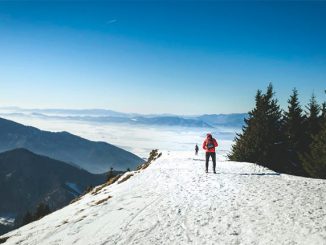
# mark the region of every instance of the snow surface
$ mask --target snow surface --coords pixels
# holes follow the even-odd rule
[[[133,172],[134,176],[120,184],[116,183],[102,189],[96,195],[88,194],[78,201],[37,221],[4,235],[9,238],[5,244],[93,244],[251,244],[326,244],[326,181],[278,174],[250,163],[226,162],[224,157],[218,154],[217,174],[209,173],[204,173],[204,154],[195,157],[192,152],[177,152],[163,152],[162,156],[145,170],[138,172]]]

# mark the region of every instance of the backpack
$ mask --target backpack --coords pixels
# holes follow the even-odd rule
[[[206,146],[208,150],[215,148],[215,147],[213,139],[211,139],[206,142]]]

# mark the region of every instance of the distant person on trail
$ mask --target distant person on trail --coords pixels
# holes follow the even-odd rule
[[[199,148],[197,144],[196,143],[195,150],[195,155],[198,155]]]
[[[206,138],[203,143],[202,147],[206,152],[206,173],[208,173],[208,169],[209,159],[211,156],[213,163],[213,172],[216,173],[216,154],[215,149],[218,145],[217,141],[212,136],[210,133],[208,133]]]

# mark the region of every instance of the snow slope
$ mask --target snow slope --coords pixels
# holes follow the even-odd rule
[[[162,156],[145,170],[135,174],[130,179],[120,184],[116,183],[102,189],[96,194],[88,194],[78,201],[38,221],[6,234],[2,237],[10,237],[5,244],[93,244],[239,244],[326,244],[326,180],[321,180],[281,175],[249,163],[226,162],[220,155],[216,176],[212,173],[205,174],[203,155],[194,158],[193,152],[164,152]]]

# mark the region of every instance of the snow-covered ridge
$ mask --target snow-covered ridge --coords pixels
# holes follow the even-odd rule
[[[80,200],[37,221],[2,236],[9,238],[5,244],[326,244],[326,195],[326,180],[321,180],[282,175],[250,163],[239,163],[225,161],[223,157],[218,157],[217,174],[210,173],[204,174],[204,155],[194,156],[192,152],[164,152],[160,158],[144,170],[135,172],[128,180],[120,183],[116,182],[99,190],[95,194],[90,193],[84,196]]]

